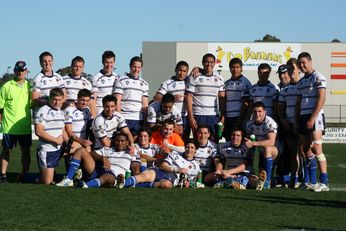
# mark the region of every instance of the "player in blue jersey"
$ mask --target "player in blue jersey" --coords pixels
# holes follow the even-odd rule
[[[302,52],[298,57],[299,65],[300,70],[304,73],[304,77],[300,79],[297,84],[298,94],[296,106],[296,119],[300,129],[299,132],[303,151],[307,159],[304,164],[304,168],[308,170],[310,179],[310,184],[308,185],[314,192],[329,191],[327,167],[327,161],[322,149],[322,135],[324,134],[325,124],[323,108],[326,97],[326,78],[320,73],[314,70],[310,54],[306,52]],[[317,179],[316,175],[317,169],[317,165],[319,166],[320,174],[320,183],[317,183]]]

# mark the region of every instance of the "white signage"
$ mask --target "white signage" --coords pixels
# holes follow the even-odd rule
[[[229,70],[229,61],[233,58],[240,58],[243,63],[243,70],[256,70],[260,63],[268,63],[272,68],[276,70],[281,64],[285,64],[289,59],[293,57],[297,57],[301,51],[301,44],[297,43],[258,43],[208,43],[208,52],[215,55],[216,59],[216,68],[223,70]]]
[[[328,127],[330,128],[326,128],[324,137],[323,138],[323,143],[346,143],[346,127]]]

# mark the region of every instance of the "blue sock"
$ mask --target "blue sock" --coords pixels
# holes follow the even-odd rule
[[[94,169],[89,178],[90,179],[95,179],[98,175],[97,171]]]
[[[328,173],[321,173],[320,176],[320,182],[324,184],[328,184],[328,180],[329,182],[328,177]]]
[[[100,182],[99,178],[97,178],[95,179],[90,181],[86,183],[89,189],[90,188],[99,188],[101,186],[101,182]]]
[[[154,182],[146,182],[144,183],[139,183],[134,186],[136,187],[140,187],[149,188],[153,188],[154,186]]]
[[[80,165],[81,161],[76,159],[72,159],[70,163],[69,169],[68,170],[66,178],[67,176],[67,178],[72,180],[75,173],[78,169]]]
[[[284,183],[288,184],[290,182],[291,176],[289,175],[284,175],[282,176],[283,180],[283,184]]]
[[[272,169],[273,165],[273,161],[272,157],[267,157],[269,158],[265,158],[265,169],[267,176],[267,180],[265,180],[269,183],[271,179]]]
[[[309,183],[310,181],[309,173],[308,168],[308,160],[304,159],[303,164],[303,173],[304,179],[303,179],[305,184]]]
[[[126,188],[135,186],[137,183],[136,178],[133,176],[129,177],[129,178],[125,180],[124,187]]]
[[[144,172],[147,168],[146,166],[141,165],[140,168],[140,172]]]
[[[308,168],[310,179],[310,183],[312,184],[316,184],[317,182],[317,173],[316,175],[317,168],[317,161],[315,157],[316,156],[311,156],[313,157],[309,157],[309,163]]]

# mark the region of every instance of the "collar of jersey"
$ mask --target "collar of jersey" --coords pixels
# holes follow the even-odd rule
[[[42,69],[41,72],[44,76],[49,77],[53,77],[55,72],[52,70],[52,75],[45,75]]]
[[[72,76],[70,73],[68,76],[73,79],[78,80],[82,79],[82,76],[81,75],[77,77],[78,76]]]

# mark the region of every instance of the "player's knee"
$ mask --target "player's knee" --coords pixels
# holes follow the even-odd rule
[[[324,154],[323,153],[319,153],[321,154],[316,155],[318,161],[326,161],[326,158]]]
[[[173,187],[172,183],[170,181],[166,180],[162,180],[160,183],[160,188],[165,189],[169,189]]]

